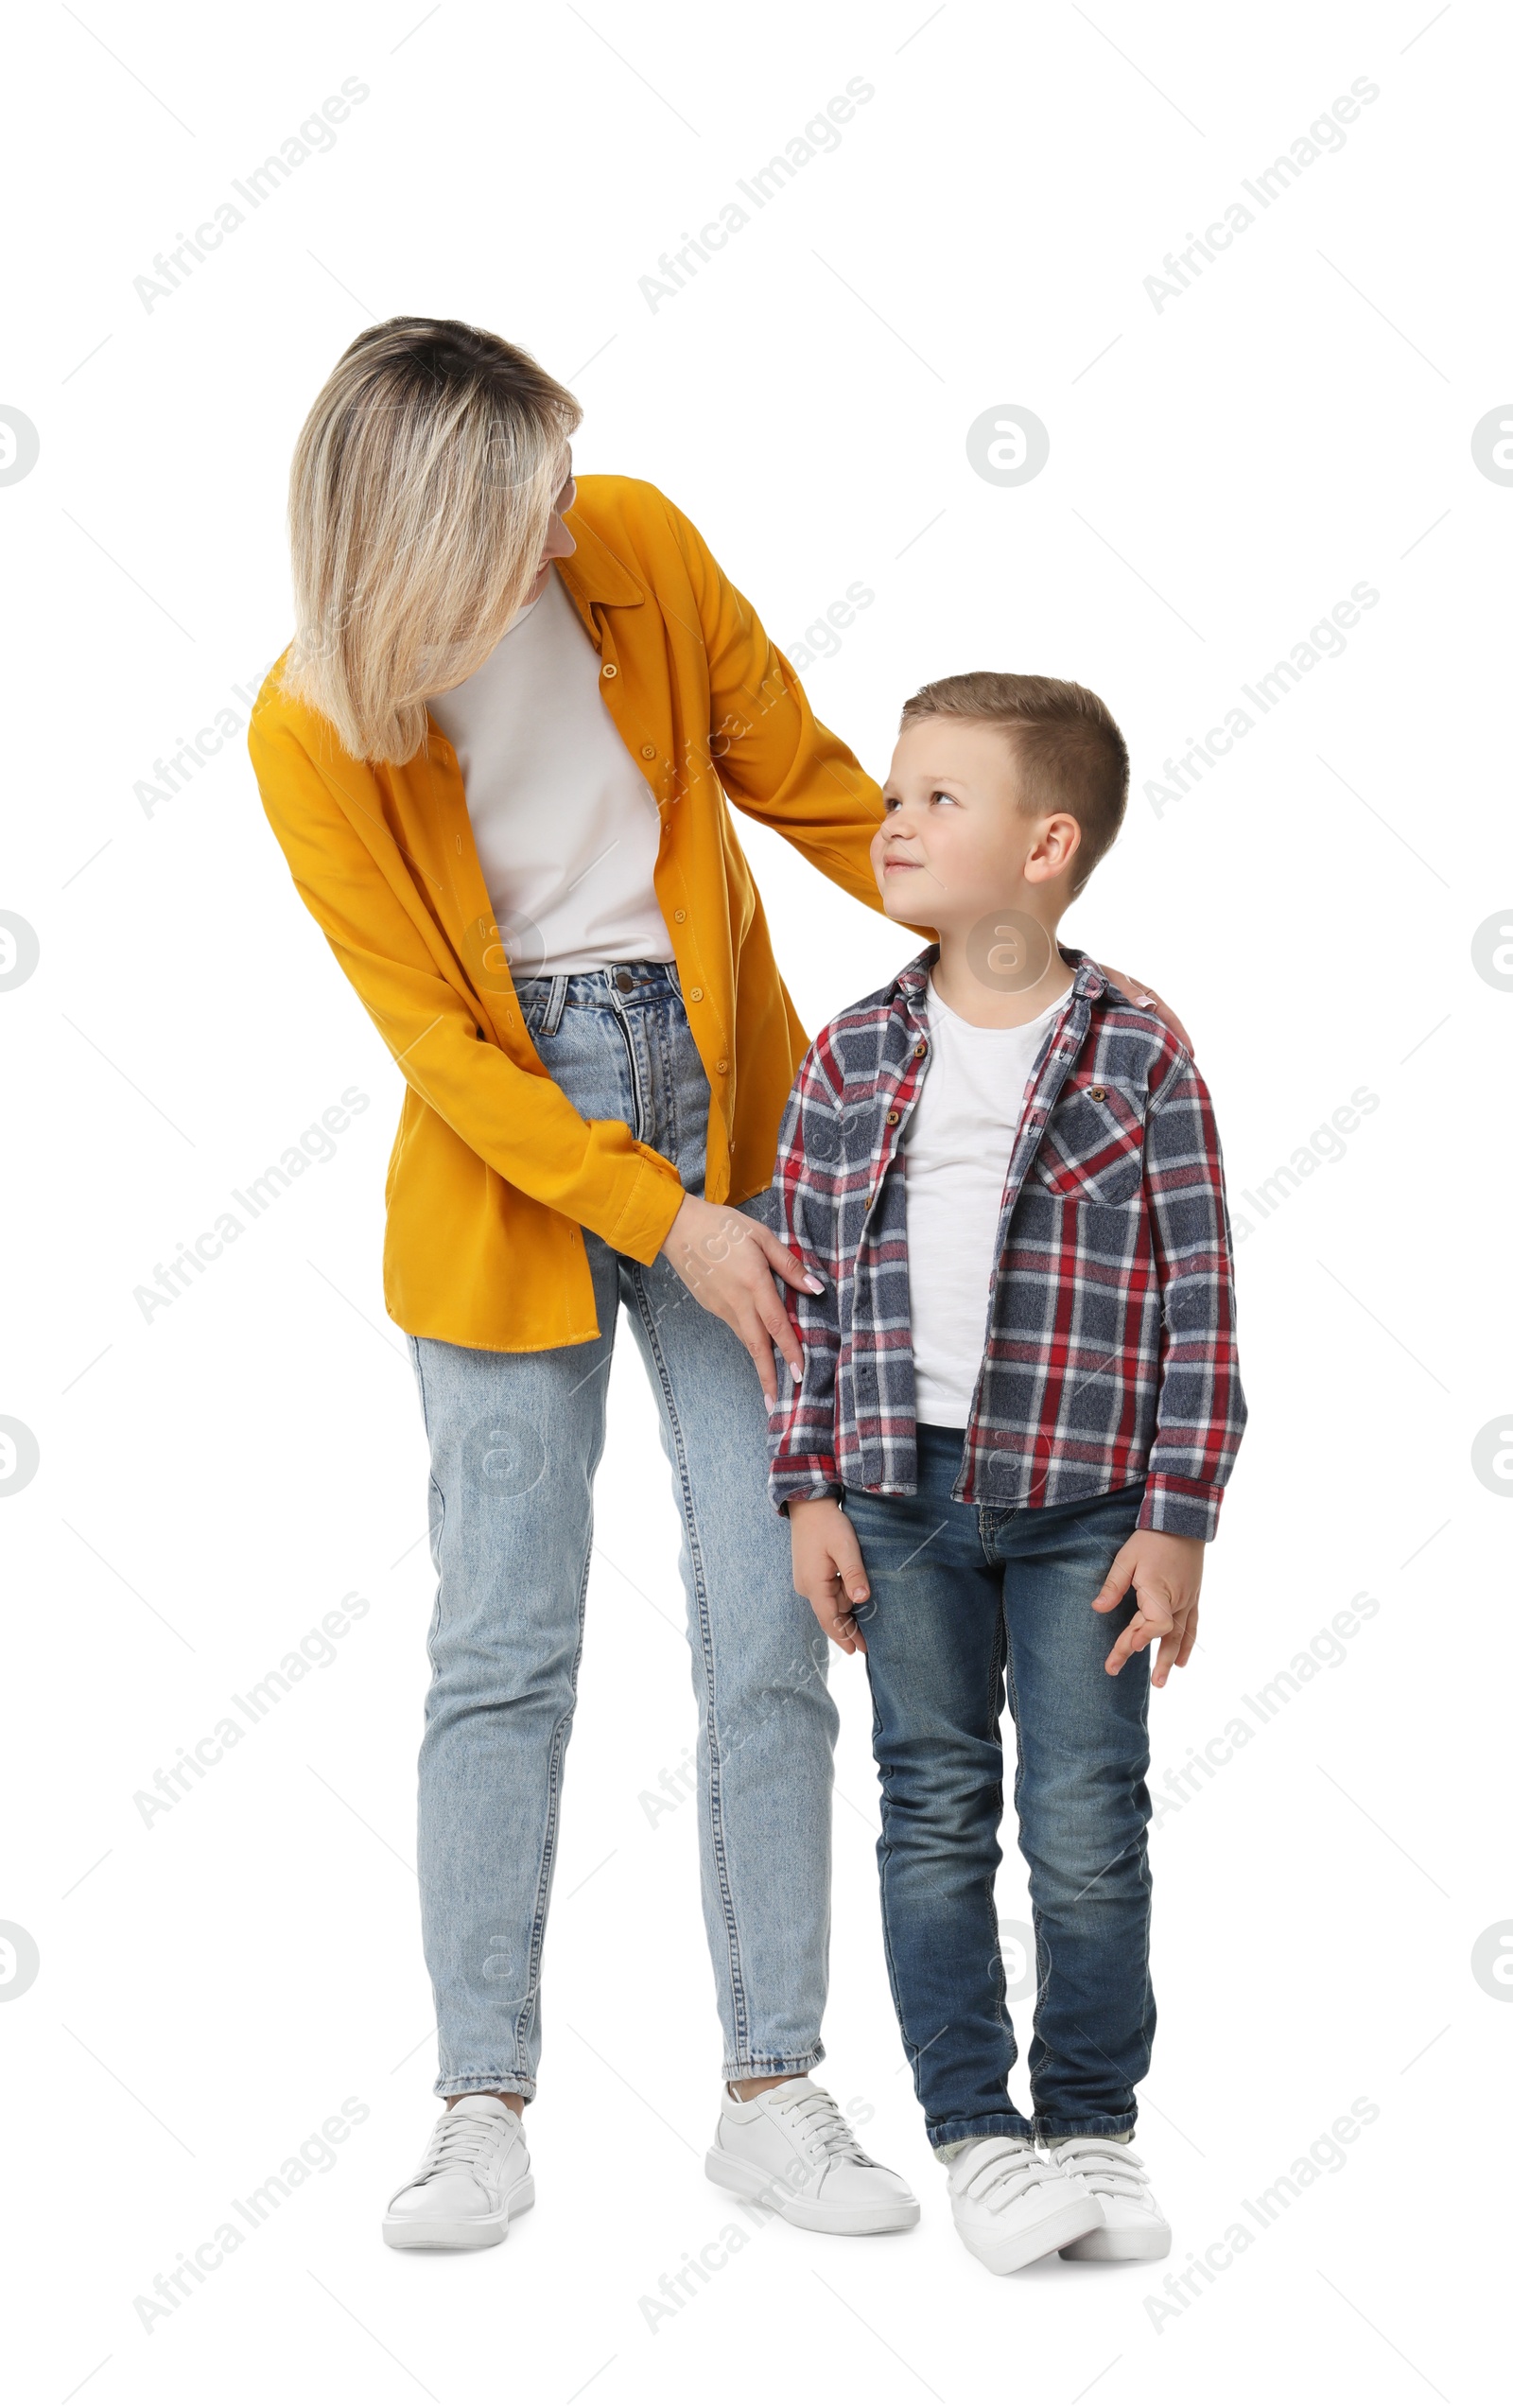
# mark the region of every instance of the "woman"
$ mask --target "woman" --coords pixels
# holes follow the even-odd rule
[[[805,1038],[772,957],[763,913],[724,800],[781,833],[848,894],[878,907],[868,856],[879,794],[845,746],[815,721],[795,677],[684,515],[650,484],[570,474],[576,400],[516,347],[458,322],[401,318],[365,331],[340,359],[299,438],[290,489],[297,635],[259,696],[249,742],[266,810],[301,893],[405,1075],[406,1093],[389,1176],[385,1300],[409,1340],[431,1453],[431,1543],[439,1579],[419,1784],[424,1944],[437,2000],[443,2113],[413,2180],[391,2201],[384,2237],[396,2247],[494,2243],[534,2196],[520,2117],[537,2084],[540,1963],[581,1644],[608,1362],[622,1305],[651,1377],[685,1531],[682,1557],[696,1699],[703,1899],[725,2050],[711,2177],[816,2230],[876,2232],[918,2220],[908,2186],[861,2152],[830,2096],[808,2078],[823,2055],[833,1709],[814,1616],[791,1590],[787,1528],[766,1499],[764,1411],[776,1347],[796,1369],[800,1351],[777,1287],[809,1276],[766,1226],[777,1126]]]

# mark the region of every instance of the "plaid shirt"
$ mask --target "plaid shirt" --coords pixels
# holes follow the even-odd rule
[[[1235,1347],[1232,1255],[1218,1140],[1209,1094],[1185,1048],[1156,1015],[1130,1003],[1087,958],[1066,949],[1075,981],[1036,1060],[1007,1168],[978,1379],[955,1498],[983,1507],[1058,1505],[1146,1480],[1139,1527],[1210,1539],[1245,1418]],[[881,989],[836,1017],[812,1043],[798,1071],[779,1139],[775,1189],[781,1235],[827,1283],[818,1298],[798,1290],[794,1309],[806,1357],[801,1386],[784,1370],[770,1432],[774,1503],[837,1495],[845,1487],[889,1495],[913,1492],[916,1468],[903,1142],[931,1048],[925,999],[933,947]]]

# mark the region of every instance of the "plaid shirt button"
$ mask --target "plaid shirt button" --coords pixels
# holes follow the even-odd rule
[[[899,1122],[900,1115],[896,1109],[890,1109],[886,1116],[886,1124],[890,1126],[896,1125]]]

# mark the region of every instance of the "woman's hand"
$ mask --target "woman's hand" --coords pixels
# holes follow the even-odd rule
[[[769,1413],[775,1405],[774,1345],[798,1381],[804,1369],[801,1344],[774,1283],[774,1274],[791,1285],[821,1294],[824,1283],[760,1222],[735,1210],[686,1195],[661,1250],[698,1300],[733,1329],[754,1361]]]
[[[1154,1010],[1172,1030],[1191,1056],[1194,1051],[1191,1037],[1172,1007],[1149,987],[1100,961],[1097,967],[1104,978],[1119,987],[1136,1003]]]

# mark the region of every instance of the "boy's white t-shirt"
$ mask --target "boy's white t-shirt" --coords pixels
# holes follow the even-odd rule
[[[581,972],[616,961],[672,961],[674,951],[652,881],[662,833],[656,798],[627,750],[602,698],[600,658],[555,569],[539,599],[519,613],[480,667],[457,688],[431,699],[427,707],[457,752],[479,862],[496,918],[519,939],[519,957],[507,938],[506,951],[516,975]]]
[[[965,1429],[985,1345],[988,1298],[1004,1183],[1034,1062],[1066,998],[1066,989],[1035,1021],[1008,1030],[969,1024],[944,1003],[930,982],[926,998],[931,1054],[901,1144],[906,1184],[909,1286],[917,1422]]]

